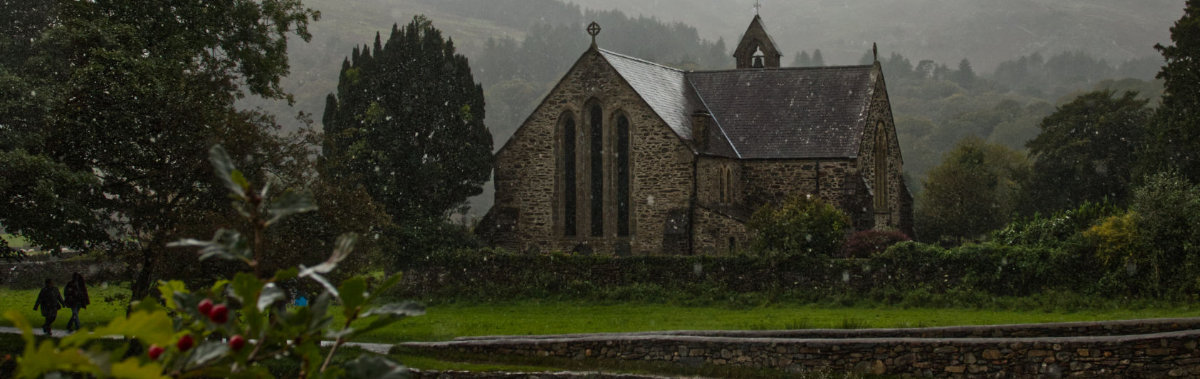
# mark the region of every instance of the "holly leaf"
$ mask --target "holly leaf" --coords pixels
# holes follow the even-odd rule
[[[245,193],[249,186],[243,174],[236,169],[231,159],[225,149],[220,145],[214,145],[209,152],[209,160],[214,170],[214,172],[226,188],[238,199],[245,199]]]
[[[282,194],[271,202],[267,209],[267,214],[271,217],[267,220],[266,225],[271,225],[284,217],[295,214],[312,211],[317,209],[316,205],[313,201],[312,194],[306,191],[301,192],[287,191]]]

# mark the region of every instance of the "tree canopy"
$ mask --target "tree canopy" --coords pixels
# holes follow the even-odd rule
[[[163,2],[117,1],[81,2],[39,0],[28,2],[2,2],[4,16],[22,20],[3,23],[8,30],[0,46],[0,85],[6,93],[0,101],[0,157],[31,175],[1,184],[0,222],[11,232],[31,237],[37,245],[136,250],[141,269],[133,286],[135,299],[145,294],[161,261],[164,243],[198,225],[208,228],[222,213],[224,198],[209,191],[215,183],[205,159],[209,145],[221,141],[238,157],[258,156],[240,159],[251,174],[277,160],[273,120],[265,115],[235,109],[232,102],[247,93],[272,98],[288,98],[278,83],[288,71],[287,36],[294,34],[308,40],[307,23],[319,15],[294,0],[230,0],[222,2]]]
[[[1023,154],[1000,145],[989,144],[976,137],[964,138],[953,150],[945,155],[941,164],[931,170],[923,183],[924,190],[916,198],[916,210],[917,234],[921,239],[933,241],[944,240],[960,241],[974,239],[1011,221],[1018,204],[1021,187],[1029,175],[1029,163]]]
[[[1151,113],[1147,106],[1147,101],[1138,99],[1136,93],[1126,92],[1118,97],[1111,91],[1097,91],[1082,95],[1059,107],[1040,124],[1041,133],[1027,144],[1034,162],[1033,167],[1034,176],[1029,188],[1029,199],[1034,210],[1046,213],[1075,207],[1086,201],[1099,202],[1107,200],[1122,204],[1128,196],[1133,180],[1133,172],[1138,154],[1142,147]]]

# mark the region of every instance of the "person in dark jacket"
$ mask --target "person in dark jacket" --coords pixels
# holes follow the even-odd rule
[[[57,316],[58,310],[62,308],[63,303],[63,299],[57,287],[54,286],[53,280],[46,278],[45,285],[39,293],[34,306],[34,311],[38,311],[40,306],[42,315],[45,317],[45,322],[42,328],[45,335],[51,335],[52,332],[51,327]]]
[[[86,308],[90,302],[85,282],[81,274],[77,273],[73,274],[72,279],[64,288],[64,305],[72,310],[72,316],[67,325],[67,331],[72,332],[80,328],[79,315],[80,308]]]

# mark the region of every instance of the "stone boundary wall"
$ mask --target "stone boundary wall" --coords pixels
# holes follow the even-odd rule
[[[446,352],[464,354],[554,357],[572,359],[638,360],[676,363],[687,366],[722,365],[778,369],[793,372],[816,370],[851,371],[878,375],[995,377],[1028,376],[1058,377],[1063,376],[1116,376],[1151,377],[1200,375],[1200,352],[1197,348],[1200,330],[1182,330],[1157,333],[1105,336],[998,337],[927,338],[909,337],[860,337],[849,333],[843,338],[736,337],[658,334],[633,334],[558,336],[543,338],[519,337],[459,340],[442,342],[413,342],[401,344],[405,348],[427,352]],[[1065,327],[1057,330],[1090,332],[1104,328],[1098,325],[1090,328]],[[1146,328],[1184,324],[1180,323],[1148,321]],[[1132,331],[1140,328],[1117,321],[1115,328]],[[929,331],[915,330],[907,334],[936,333],[936,329]],[[880,330],[862,330],[861,335],[868,336]],[[988,327],[964,327],[983,330]]]
[[[1156,319],[1050,323],[1032,324],[978,325],[914,328],[842,329],[752,330],[704,330],[662,331],[627,333],[594,333],[528,336],[486,336],[458,337],[455,341],[508,339],[514,338],[529,339],[545,339],[613,336],[683,336],[749,338],[797,338],[814,339],[875,338],[989,338],[1012,337],[1071,337],[1133,335],[1192,330],[1200,330],[1200,318],[1166,318]]]
[[[88,284],[98,284],[102,282],[126,280],[122,278],[124,266],[116,262],[100,262],[89,260],[73,260],[67,261],[51,260],[49,261],[30,261],[0,264],[0,284],[13,289],[34,289],[42,287],[46,278],[53,279],[60,288],[71,279],[72,273],[77,272],[81,273]]]

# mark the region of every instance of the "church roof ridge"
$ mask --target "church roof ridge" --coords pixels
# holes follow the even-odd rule
[[[603,54],[609,55],[613,55],[618,57],[636,61],[642,63],[648,64],[675,71],[680,72],[688,72],[683,70],[665,65],[645,59],[632,56],[600,48],[599,51]]]
[[[786,71],[809,70],[821,70],[844,69],[869,69],[873,67],[873,65],[835,65],[831,66],[817,66],[795,67],[764,68],[756,69],[738,69],[734,68],[724,69],[687,71],[688,74],[720,73],[723,72],[744,72],[749,70],[768,71]]]

